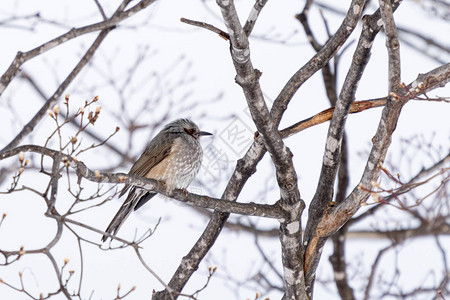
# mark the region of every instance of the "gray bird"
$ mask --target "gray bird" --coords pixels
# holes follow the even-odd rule
[[[169,193],[175,189],[186,189],[196,176],[200,168],[202,160],[203,152],[199,140],[199,136],[212,135],[211,133],[200,131],[197,125],[188,119],[179,119],[166,125],[147,145],[143,153],[130,169],[129,174],[137,175],[153,179],[164,182]],[[119,197],[123,196],[131,187],[129,194],[117,213],[112,220],[106,230],[107,233],[115,235],[123,223],[132,211],[140,208],[158,193],[127,184],[120,193]],[[109,237],[103,234],[102,241],[104,242]]]

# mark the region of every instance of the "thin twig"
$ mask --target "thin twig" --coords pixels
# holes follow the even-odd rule
[[[210,24],[204,22],[196,21],[184,18],[180,18],[181,23],[182,22],[190,25],[199,27],[204,28],[213,32],[219,35],[219,36],[225,40],[229,40],[230,39],[229,34],[214,26]]]

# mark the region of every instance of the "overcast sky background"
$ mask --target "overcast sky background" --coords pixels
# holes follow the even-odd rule
[[[102,113],[94,129],[106,137],[118,126],[113,116],[138,112],[142,100],[158,94],[164,99],[161,105],[143,114],[139,122],[145,124],[168,109],[168,101],[178,117],[191,117],[203,130],[215,133],[214,137],[201,140],[205,150],[204,163],[197,180],[191,184],[191,192],[220,197],[238,158],[244,154],[255,132],[241,89],[234,81],[235,72],[229,53],[228,43],[213,33],[181,23],[181,17],[207,22],[225,30],[215,1],[168,1],[159,1],[111,32],[95,55],[92,63],[67,90],[74,110],[86,100],[99,94]],[[260,81],[269,107],[291,75],[314,54],[299,23],[294,17],[303,7],[303,1],[268,1],[259,18],[250,40],[252,62],[263,74]],[[144,243],[146,262],[166,283],[208,223],[208,218],[177,202],[159,196],[129,218],[118,234],[123,238],[132,239],[136,231],[141,234],[161,220],[155,234]],[[73,27],[86,25],[101,20],[94,1],[29,1],[3,1],[0,11],[0,20],[15,14],[21,16],[40,12],[41,17],[61,24],[35,24],[29,20],[18,21],[0,31],[0,73],[4,72],[18,51],[26,51],[62,34]],[[207,288],[200,294],[199,299],[253,299],[258,288],[247,287],[237,290],[231,279],[245,282],[262,267],[268,268],[256,251],[253,235],[225,230],[184,291],[188,293],[202,287],[206,279],[208,266],[220,266]],[[85,246],[84,258],[83,297],[94,299],[113,299],[119,282],[124,290],[138,286],[128,299],[148,299],[152,289],[161,290],[162,286],[140,265],[132,249],[104,251],[92,246]],[[1,249],[33,248],[45,245],[55,230],[54,222],[44,217],[45,203],[26,192],[1,197],[1,212],[9,215],[0,229],[0,245]],[[448,104],[411,101],[403,110],[388,156],[393,161],[399,160],[400,140],[421,133],[426,141],[433,136],[445,153],[449,147]],[[93,33],[66,43],[25,64],[22,69],[34,77],[49,97],[98,35]],[[309,129],[285,141],[293,152],[302,197],[308,206],[317,184],[328,125],[324,124]],[[15,79],[0,99],[1,144],[6,145],[43,104],[41,98],[23,80]],[[404,269],[400,283],[406,287],[419,285],[433,279],[428,270],[438,269],[439,260],[416,260],[410,265],[411,258],[438,257],[438,250],[430,245],[432,241],[425,238],[413,240],[414,245],[385,258],[383,276],[391,276],[389,267],[397,258]],[[381,112],[381,108],[349,116],[346,124],[350,150],[351,188],[358,182]],[[0,277],[18,285],[17,271],[22,271],[30,291],[51,291],[57,284],[51,267],[45,257],[27,255],[11,267],[0,269]],[[295,94],[281,123],[281,129],[329,107],[319,72]],[[357,100],[377,98],[387,95],[387,58],[383,35],[379,34],[374,44],[372,57],[358,89]],[[423,32],[432,39],[440,40],[450,32],[450,25],[430,15],[417,3],[405,0],[395,15],[396,24]],[[240,195],[239,202],[275,202],[279,197],[270,157],[266,156]],[[347,260],[358,270],[367,270],[379,250],[388,245],[388,241],[358,240],[347,243]],[[401,44],[402,81],[408,84],[420,73],[425,73],[441,64]],[[107,204],[79,215],[76,219],[104,230],[123,200],[116,199]],[[70,257],[68,268],[80,272],[76,240],[67,233],[54,250],[59,263]],[[80,158],[92,169],[108,169],[119,158],[102,148],[96,148]],[[110,86],[111,77],[122,85],[130,68],[136,68],[136,74],[125,91],[130,97],[130,112],[121,112],[117,91]],[[361,223],[361,229],[382,226],[401,227],[404,215],[400,213],[385,215],[381,213],[375,223]],[[353,43],[341,58],[338,87],[343,81],[361,30],[359,25],[350,39]],[[48,119],[39,125],[25,143],[43,144],[53,125]],[[279,241],[275,238],[260,238],[260,242],[277,265],[281,266]],[[323,280],[333,280],[333,274],[328,259],[331,250],[325,246],[317,277]],[[311,26],[322,42],[326,40],[326,34],[317,7],[312,8],[310,18]],[[134,138],[132,152],[136,156],[155,133],[151,130],[143,130]],[[437,158],[415,155],[413,163],[403,170],[411,175]],[[317,299],[337,299],[334,284],[328,289],[318,282],[315,289]],[[0,285],[1,299],[28,299],[25,295]],[[242,23],[246,18],[254,1],[236,1]],[[333,34],[341,22],[342,16],[324,12]],[[359,284],[367,273],[356,272],[350,275],[352,285],[360,296]],[[23,179],[23,184],[35,185],[47,178],[35,173]],[[278,227],[276,220],[242,219],[269,228]],[[128,144],[122,143],[125,132],[119,132],[111,141],[124,151]],[[229,133],[236,128],[245,129],[242,141],[233,140]],[[111,15],[119,1],[100,1]],[[67,194],[58,198],[60,210],[71,203]],[[262,296],[277,300],[283,294],[273,291]],[[450,88],[446,87],[429,94],[450,95]],[[97,241],[101,237],[86,231],[85,236]],[[205,155],[214,150],[221,152],[220,158]],[[349,1],[339,3],[338,9],[346,11]],[[97,186],[85,182],[87,194]],[[260,198],[262,186],[268,190],[265,200]],[[72,283],[74,290],[79,286],[76,275]],[[136,65],[139,56],[146,58]],[[33,27],[29,31],[18,26]],[[305,209],[303,223],[308,218]],[[449,56],[439,58],[448,62]],[[117,171],[128,172],[128,167]],[[6,190],[8,182],[0,188]]]

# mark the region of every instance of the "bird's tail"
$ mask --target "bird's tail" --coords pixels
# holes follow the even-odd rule
[[[134,209],[139,200],[143,195],[133,187],[129,193],[126,199],[114,217],[105,231],[108,235],[104,234],[102,237],[102,242],[105,242],[111,235],[115,235],[121,226],[130,214]]]

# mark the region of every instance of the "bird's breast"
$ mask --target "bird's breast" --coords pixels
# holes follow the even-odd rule
[[[180,137],[175,139],[171,148],[169,155],[156,165],[147,173],[146,177],[151,178],[165,182],[167,189],[171,191],[176,188],[181,189],[187,188],[199,171],[201,165],[203,153],[200,145],[198,141],[191,138],[187,139]]]

